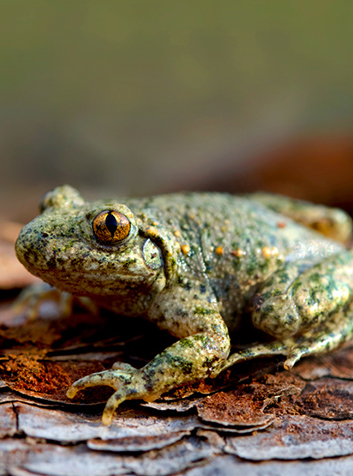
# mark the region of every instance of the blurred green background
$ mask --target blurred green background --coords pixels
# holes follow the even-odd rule
[[[350,207],[353,163],[352,126],[353,113],[352,0],[346,0],[190,1],[36,0],[0,0],[0,216],[15,220],[26,220],[36,213],[36,203],[44,192],[58,184],[69,183],[81,189],[87,196],[110,195],[140,195],[190,189],[245,191],[262,188]]]

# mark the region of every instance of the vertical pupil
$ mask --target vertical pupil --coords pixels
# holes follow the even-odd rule
[[[111,235],[113,237],[118,227],[118,222],[114,215],[110,212],[109,213],[106,218],[105,223],[105,224]]]

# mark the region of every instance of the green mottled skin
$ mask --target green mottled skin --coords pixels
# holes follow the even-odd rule
[[[29,271],[60,290],[89,298],[97,304],[127,316],[143,316],[180,339],[139,370],[118,362],[111,370],[85,377],[69,388],[68,396],[73,397],[78,390],[92,385],[109,385],[117,390],[106,405],[103,417],[104,423],[110,423],[115,409],[123,401],[129,399],[153,400],[164,392],[178,385],[214,376],[236,362],[254,357],[279,353],[287,356],[285,367],[290,369],[301,356],[329,351],[353,336],[353,321],[351,317],[353,278],[353,257],[340,241],[348,240],[352,227],[351,220],[341,211],[272,195],[261,194],[239,197],[224,194],[198,193],[177,194],[148,198],[85,202],[77,191],[66,185],[46,195],[42,203],[42,214],[23,228],[16,244],[17,256]],[[129,236],[117,245],[101,245],[93,233],[92,221],[102,210],[115,210],[126,216],[132,225]],[[230,342],[228,330],[236,330],[243,315],[252,320],[253,325],[274,337],[272,341],[229,356]],[[326,237],[308,227],[320,230]]]

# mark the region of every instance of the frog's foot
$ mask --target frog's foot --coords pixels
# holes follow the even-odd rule
[[[286,370],[290,370],[295,364],[299,360],[306,355],[320,353],[319,345],[313,345],[312,339],[305,340],[301,340],[301,345],[297,344],[294,339],[287,339],[285,340],[251,347],[241,352],[232,354],[217,372],[210,376],[215,377],[221,372],[238,363],[262,357],[269,357],[273,355],[282,355],[286,357],[283,366]]]
[[[155,399],[160,395],[154,395],[143,377],[144,373],[127,364],[121,363],[116,363],[111,370],[103,371],[89,375],[77,381],[71,385],[67,392],[67,398],[73,398],[81,390],[89,387],[100,386],[109,386],[116,390],[107,402],[103,414],[102,420],[104,425],[111,425],[115,411],[121,403],[126,400],[139,399],[143,399],[150,402]]]
[[[91,313],[97,314],[98,308],[89,298],[74,296],[66,292],[62,292],[46,283],[45,282],[29,286],[22,291],[16,300],[13,306],[13,310],[15,314],[26,314],[28,320],[30,321],[34,320],[39,316],[41,305],[45,302],[49,302],[54,303],[57,308],[60,315],[64,317],[67,317],[71,315],[75,304],[77,302]]]
[[[288,356],[288,357],[284,364],[285,368],[288,360],[295,358],[294,356],[293,343],[294,345],[293,339],[288,339],[284,341],[277,341],[267,344],[260,344],[249,348],[243,351],[236,353],[232,354],[216,372],[211,375],[212,378],[216,377],[219,373],[238,363],[261,357],[269,357],[273,355],[284,355]],[[299,359],[299,356],[295,361]]]

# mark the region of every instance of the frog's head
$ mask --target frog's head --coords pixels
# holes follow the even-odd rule
[[[76,190],[68,186],[62,186],[47,194],[41,202],[41,214],[23,228],[16,242],[16,252],[19,260],[29,271],[55,287],[73,294],[88,296],[101,300],[110,297],[121,297],[133,294],[140,296],[149,294],[154,289],[163,287],[165,283],[163,258],[160,247],[141,233],[133,213],[128,207],[114,201],[86,203]]]

